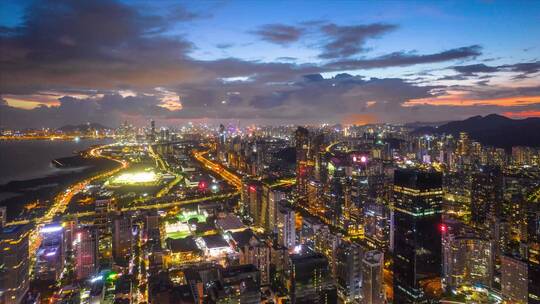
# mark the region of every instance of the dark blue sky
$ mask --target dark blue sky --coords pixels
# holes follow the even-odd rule
[[[235,120],[267,123],[300,122],[381,122],[430,121],[462,118],[477,114],[500,113],[513,117],[540,116],[540,1],[293,1],[229,1],[223,2],[179,1],[2,1],[0,13],[3,82],[0,86],[3,102],[0,108],[6,126],[25,124],[42,125],[57,125],[77,120],[110,121],[114,124],[125,118],[140,123],[153,118],[171,126],[189,120]]]

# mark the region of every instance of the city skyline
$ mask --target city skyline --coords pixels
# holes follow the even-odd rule
[[[513,118],[540,117],[540,45],[533,37],[540,36],[540,3],[532,1],[420,2],[334,2],[279,1],[270,3],[241,1],[221,2],[123,1],[101,0],[97,1],[5,1],[0,4],[0,95],[0,128],[49,127],[94,122],[114,127],[127,120],[137,125],[146,125],[151,118],[161,125],[170,126],[188,122],[240,121],[245,124],[322,123],[363,124],[367,123],[459,120],[475,115],[499,114]]]
[[[540,39],[540,1],[473,0],[469,1],[312,1],[42,0],[0,0],[0,304],[180,304],[426,304],[431,303],[540,304]]]

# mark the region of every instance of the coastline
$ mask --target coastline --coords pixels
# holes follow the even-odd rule
[[[59,170],[53,174],[42,177],[9,182],[0,186],[0,193],[9,193],[10,196],[0,201],[0,206],[7,206],[8,221],[31,218],[41,216],[50,206],[55,197],[62,191],[73,184],[88,178],[116,168],[119,164],[112,160],[105,158],[101,158],[85,157],[80,154],[75,156],[63,159],[70,159],[72,163],[77,164],[76,167],[67,167]]]

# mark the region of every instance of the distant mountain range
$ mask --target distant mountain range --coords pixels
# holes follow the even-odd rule
[[[457,136],[461,132],[467,132],[470,138],[480,142],[482,144],[509,149],[513,146],[519,146],[540,147],[540,118],[512,119],[496,114],[491,114],[486,116],[476,116],[460,121],[449,122],[436,127],[428,126],[418,128],[413,132],[416,134],[451,134]]]
[[[416,121],[418,122],[413,122],[405,123],[404,126],[411,129],[419,129],[425,127],[437,127],[444,124],[445,124],[451,121],[426,122]]]
[[[59,128],[57,129],[61,131],[65,133],[76,132],[87,132],[90,130],[104,130],[111,129],[98,123],[85,123],[87,124],[73,125],[66,125]]]

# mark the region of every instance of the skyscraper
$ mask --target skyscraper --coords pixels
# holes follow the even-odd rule
[[[345,205],[348,186],[348,179],[346,175],[346,167],[344,161],[337,159],[335,159],[329,163],[332,169],[333,170],[329,170],[331,176],[328,187],[325,189],[323,198],[325,206],[325,212],[324,216],[327,223],[337,227],[344,228],[344,222],[343,213]]]
[[[487,288],[491,287],[491,283],[493,278],[493,242],[488,239],[474,236],[458,235],[449,233],[443,237],[443,281],[447,289],[451,291],[461,286],[482,286]],[[447,228],[442,229],[447,230]]]
[[[118,214],[113,221],[113,257],[115,262],[121,265],[126,266],[128,261],[131,256],[133,239],[131,217],[127,215],[123,214]]]
[[[351,242],[343,242],[337,247],[336,260],[336,276],[338,295],[344,303],[359,303],[361,297],[362,283],[362,265],[363,249],[359,244]]]
[[[540,200],[537,196],[536,200],[530,200],[528,205],[527,219],[528,241],[528,303],[540,304]]]
[[[471,193],[471,217],[472,223],[478,226],[482,226],[489,225],[486,219],[491,218],[500,217],[502,210],[502,198],[503,180],[501,170],[497,167],[484,166],[472,174]]]
[[[295,217],[295,211],[286,205],[285,202],[278,203],[277,222],[277,227],[278,245],[285,247],[291,250],[295,247],[296,243]]]
[[[5,206],[0,206],[0,227],[1,229],[4,225],[5,226],[7,219],[7,207]]]
[[[150,125],[151,125],[150,128],[150,137],[151,141],[154,141],[156,136],[155,120],[151,120]]]
[[[362,278],[363,304],[383,304],[385,301],[383,279],[384,256],[382,252],[378,251],[369,251],[365,253],[362,263]]]
[[[260,227],[264,224],[263,219],[265,219],[266,212],[263,212],[263,184],[259,181],[254,180],[250,180],[243,183],[243,195],[242,200],[247,213],[253,221],[253,224]]]
[[[28,239],[30,231],[26,225],[7,226],[0,230],[0,301],[3,295],[4,304],[19,304],[29,289],[29,248]]]
[[[423,286],[434,286],[438,279],[440,283],[441,267],[441,243],[442,181],[441,173],[430,171],[423,171],[404,169],[399,169],[394,172],[394,199],[393,234],[394,262],[393,267],[394,275],[393,279],[394,299],[395,303],[422,303],[433,296],[432,290],[428,290]]]
[[[528,275],[527,262],[515,257],[503,255],[501,258],[501,291],[503,299],[510,303],[521,304],[527,303],[528,291]]]
[[[329,269],[329,265],[326,257],[318,253],[310,253],[306,254],[296,254],[290,256],[290,275],[287,284],[291,300],[291,304],[333,304],[337,303],[337,296],[336,289],[332,281]]]
[[[266,207],[267,205],[268,220],[266,221],[266,225],[265,229],[270,232],[276,232],[278,211],[280,202],[285,199],[285,192],[277,187],[273,187],[266,185],[264,191],[267,192],[263,194],[264,196],[263,198],[267,200]]]
[[[42,228],[40,232],[41,238],[42,240],[36,256],[35,271],[35,277],[44,280],[57,280],[62,272],[64,264],[64,232],[63,227],[55,223],[56,224],[47,225]]]
[[[77,279],[81,280],[85,279],[89,277],[97,270],[98,264],[98,240],[97,229],[91,226],[87,226],[79,229],[76,234],[75,246],[76,256],[76,265],[75,270]]]
[[[299,127],[295,132],[296,150],[296,177],[297,181],[296,186],[298,195],[302,198],[306,196],[307,192],[307,185],[308,179],[310,175],[309,154],[309,131],[303,127]]]

